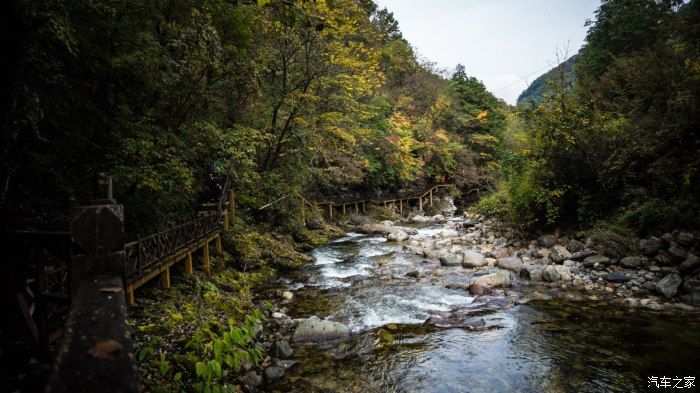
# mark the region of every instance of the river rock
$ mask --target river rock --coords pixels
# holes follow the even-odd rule
[[[481,254],[475,251],[469,250],[464,250],[463,257],[462,266],[466,268],[475,268],[484,266],[487,263],[485,257]]]
[[[571,276],[570,269],[567,267],[559,265],[549,265],[542,270],[541,275],[543,281],[552,282],[571,280]]]
[[[568,244],[567,245],[567,250],[572,253],[580,252],[585,250],[587,246],[583,243],[579,241],[575,240],[570,240]]]
[[[612,272],[607,274],[602,278],[606,281],[616,283],[623,283],[631,281],[631,278],[621,272]]]
[[[496,261],[495,265],[503,269],[512,271],[518,274],[524,266],[523,262],[519,258],[515,257],[508,257],[506,258],[501,258]]]
[[[565,260],[572,258],[572,254],[564,247],[559,245],[556,245],[552,247],[550,254],[549,254],[551,259],[556,263],[561,263]]]
[[[680,264],[679,268],[680,272],[684,273],[693,271],[695,269],[700,266],[700,258],[694,255],[690,255],[685,261]]]
[[[527,279],[531,281],[542,281],[543,267],[538,265],[526,265],[520,272],[520,277]]]
[[[468,287],[469,292],[475,295],[482,295],[488,293],[491,289],[501,287],[507,287],[511,285],[511,276],[509,272],[505,271],[500,271],[478,277],[471,282]]]
[[[300,343],[312,341],[318,341],[342,339],[346,339],[350,337],[352,331],[345,325],[338,322],[326,320],[321,320],[315,316],[307,319],[300,323],[295,330],[292,336],[292,340],[296,343]]]
[[[257,387],[261,386],[263,382],[263,377],[257,372],[252,370],[245,373],[241,378],[241,385],[246,388],[250,391],[255,391]]]
[[[263,373],[266,381],[270,382],[274,382],[280,379],[284,376],[286,370],[283,367],[274,365],[276,366],[271,366],[265,369]]]
[[[676,237],[676,241],[680,244],[684,246],[692,246],[694,242],[694,236],[692,233],[684,232],[680,232]]]
[[[663,266],[667,266],[671,264],[672,260],[672,258],[670,254],[663,250],[658,250],[657,255],[653,257],[653,260],[659,265]]]
[[[555,245],[557,240],[556,236],[552,235],[543,235],[538,238],[538,241],[542,246],[547,247],[551,247]]]
[[[411,221],[419,223],[425,223],[431,221],[431,218],[423,215],[416,215],[411,218]]]
[[[284,340],[280,340],[273,343],[272,348],[272,352],[275,357],[279,359],[287,359],[293,355],[293,351],[288,342]]]
[[[408,239],[409,237],[408,233],[407,233],[402,230],[396,230],[392,232],[387,236],[387,241],[392,242],[401,242]]]
[[[582,250],[584,251],[574,252],[573,251],[571,259],[577,261],[582,261],[586,258],[590,256],[595,255],[595,252],[591,250]]]
[[[292,292],[288,291],[285,291],[281,293],[281,297],[286,300],[291,300],[293,297],[294,296]]]
[[[445,216],[441,214],[437,214],[430,218],[434,221],[443,221],[445,220]]]
[[[673,259],[677,261],[681,261],[685,259],[687,255],[687,254],[686,250],[675,244],[674,244],[668,249],[668,253],[672,258]]]
[[[655,237],[651,237],[642,241],[641,244],[642,251],[644,255],[651,256],[657,253],[663,246],[663,240]]]
[[[364,233],[371,234],[389,235],[396,230],[392,225],[378,224],[367,224],[362,226],[360,231]],[[392,221],[384,221],[390,223]]]
[[[463,225],[464,228],[470,228],[476,226],[478,223],[478,221],[474,219],[468,218],[464,220]]]
[[[611,260],[603,255],[592,255],[588,257],[586,257],[583,261],[584,265],[590,267],[595,265],[596,264],[600,264],[607,265],[610,261]]]
[[[463,258],[463,254],[456,254],[444,251],[439,254],[439,260],[442,266],[458,266],[462,264]]]
[[[656,283],[656,289],[667,298],[671,298],[677,294],[678,287],[679,287],[682,281],[680,276],[676,274],[668,274]]]
[[[459,237],[459,232],[453,229],[443,229],[440,233],[439,231],[440,236],[447,238],[450,238]]]
[[[640,266],[642,261],[641,257],[635,256],[628,256],[623,258],[620,262],[620,266],[621,265],[628,268],[636,268]]]

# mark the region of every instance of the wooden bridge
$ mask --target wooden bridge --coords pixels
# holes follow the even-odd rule
[[[52,392],[107,391],[137,392],[138,388],[126,319],[128,305],[135,305],[135,289],[158,277],[163,287],[170,287],[170,268],[183,261],[185,274],[194,274],[193,254],[201,252],[202,270],[207,275],[211,274],[210,249],[212,243],[217,254],[222,254],[221,234],[227,231],[231,220],[235,218],[235,196],[227,179],[218,202],[202,204],[197,218],[169,229],[125,244],[123,207],[112,200],[110,191],[107,199],[95,201],[92,205],[76,207],[71,210],[70,232],[10,232],[5,236],[7,271],[4,304],[15,304],[16,315],[10,315],[8,326],[3,326],[3,334],[18,332],[23,324],[39,349],[46,350],[51,342],[63,337],[55,362],[56,366],[47,390]],[[334,213],[365,213],[368,205],[394,207],[401,214],[413,204],[421,211],[425,204],[433,205],[433,194],[443,187],[453,187],[448,184],[437,184],[419,195],[388,197],[380,200],[368,198],[345,201],[322,201],[309,204],[328,212],[329,219],[333,219]],[[47,263],[47,250],[55,256],[53,264]]]

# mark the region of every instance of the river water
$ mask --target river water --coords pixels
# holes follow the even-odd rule
[[[401,250],[401,245],[386,242],[384,236],[350,233],[313,251],[317,263],[282,278],[278,285],[294,292],[294,298],[285,306],[291,318],[302,318],[314,315],[347,324],[355,334],[351,341],[322,346],[308,345],[296,348],[294,358],[300,364],[269,390],[304,392],[543,392],[658,391],[649,387],[649,377],[670,377],[672,386],[678,384],[678,378],[695,377],[700,369],[700,324],[694,320],[684,320],[682,316],[659,316],[627,312],[608,306],[607,302],[574,292],[549,292],[544,289],[521,286],[495,296],[472,297],[465,289],[447,289],[448,284],[465,284],[472,274],[460,267],[445,267]],[[419,230],[418,237],[429,237],[442,227],[429,226]]]

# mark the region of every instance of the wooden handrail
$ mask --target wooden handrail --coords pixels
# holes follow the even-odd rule
[[[427,195],[431,192],[441,187],[456,187],[452,184],[447,183],[445,184],[437,184],[433,186],[421,194],[416,196],[397,197],[393,197],[390,199],[386,199],[378,200],[373,198],[369,199],[353,200],[346,202],[323,201],[313,202],[317,205],[328,205],[337,206],[348,205],[358,203],[368,202],[376,204],[380,204],[402,200],[416,199],[425,197]]]

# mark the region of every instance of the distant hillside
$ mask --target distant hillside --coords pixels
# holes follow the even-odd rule
[[[563,66],[565,77],[565,85],[571,86],[573,79],[573,69],[579,56],[577,53],[556,67],[535,79],[526,90],[521,93],[517,100],[517,106],[521,106],[532,105],[537,106],[553,87],[549,81],[555,82],[559,75],[560,70]]]

